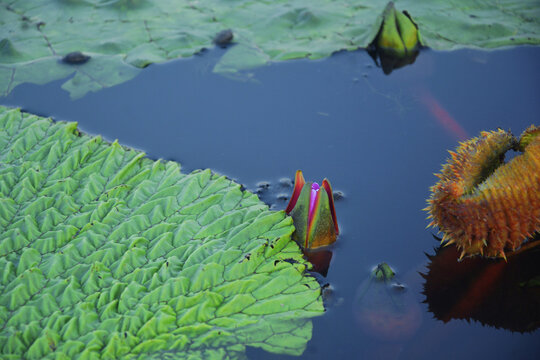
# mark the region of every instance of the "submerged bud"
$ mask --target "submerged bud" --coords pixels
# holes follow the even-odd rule
[[[391,267],[387,264],[387,263],[383,262],[379,264],[373,269],[371,274],[373,279],[386,282],[393,279],[395,275],[395,273]]]

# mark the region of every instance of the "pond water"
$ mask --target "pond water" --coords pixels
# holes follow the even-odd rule
[[[185,171],[207,167],[235,179],[249,189],[256,190],[258,182],[265,181],[271,185],[260,197],[277,209],[285,209],[286,201],[278,197],[292,190],[280,187],[279,178],[293,178],[296,169],[302,169],[307,181],[320,181],[326,176],[345,195],[336,205],[341,234],[335,246],[328,276],[321,281],[332,284],[334,300],[325,315],[313,320],[313,337],[302,357],[308,359],[433,359],[507,359],[536,359],[540,351],[540,331],[524,334],[486,326],[474,321],[452,320],[447,323],[434,319],[421,295],[423,280],[418,271],[425,272],[428,261],[424,253],[433,253],[434,242],[422,209],[442,163],[459,141],[489,129],[510,129],[517,135],[531,124],[537,123],[540,112],[540,48],[521,47],[490,52],[467,50],[448,52],[422,51],[414,64],[384,75],[365,51],[339,53],[320,61],[298,60],[271,65],[251,71],[248,81],[231,80],[211,73],[213,66],[226,50],[214,49],[192,58],[149,67],[133,80],[72,101],[60,87],[63,80],[41,86],[24,84],[0,100],[0,104],[18,106],[27,111],[78,123],[81,130],[143,150],[151,157],[179,161]],[[380,340],[365,334],[354,318],[353,303],[357,289],[368,276],[370,268],[383,260],[395,269],[421,311],[421,325],[412,338],[401,341]],[[285,357],[250,348],[247,356],[252,359]]]

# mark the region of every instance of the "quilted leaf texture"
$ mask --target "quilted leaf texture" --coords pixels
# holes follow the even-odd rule
[[[291,237],[293,230],[292,220],[283,213],[270,211],[254,194],[241,190],[239,185],[208,170],[182,174],[177,163],[149,160],[140,152],[79,133],[75,123],[58,122],[0,106],[0,359],[126,359],[245,358],[245,346],[258,347],[275,353],[301,354],[311,336],[312,326],[310,318],[324,313],[319,284],[305,272],[308,266]]]

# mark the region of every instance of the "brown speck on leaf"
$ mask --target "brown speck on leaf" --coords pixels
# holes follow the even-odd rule
[[[213,40],[213,43],[221,47],[225,47],[230,44],[234,37],[233,33],[231,29],[225,29],[227,30],[223,30],[216,34],[216,35]]]
[[[90,56],[86,55],[79,51],[77,51],[69,53],[62,58],[62,62],[66,63],[67,64],[78,65],[83,64],[90,60],[91,58]]]

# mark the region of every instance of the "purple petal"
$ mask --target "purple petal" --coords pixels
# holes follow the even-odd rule
[[[308,223],[311,219],[314,207],[317,194],[320,188],[319,184],[315,182],[314,182],[311,187],[310,202],[309,208]]]

